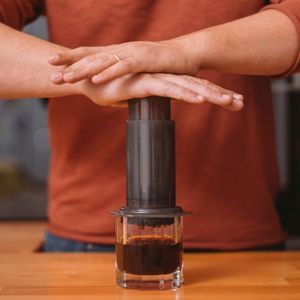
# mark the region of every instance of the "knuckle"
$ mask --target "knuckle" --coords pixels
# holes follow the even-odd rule
[[[183,97],[195,97],[196,93],[192,91],[185,88],[180,87],[179,89],[179,93],[183,95]]]
[[[220,97],[217,97],[217,95],[211,91],[209,90],[207,90],[203,92],[203,95],[205,99],[209,101],[210,100],[216,100]]]
[[[133,69],[133,65],[131,61],[127,59],[128,60],[123,60],[122,62],[122,66],[128,70],[131,71]]]
[[[186,80],[190,80],[192,78],[190,76],[186,75],[181,75],[182,78]]]
[[[83,78],[81,77],[87,76],[87,72],[86,72],[82,70],[77,70],[73,72],[74,76],[73,74],[73,79],[71,81],[77,80]]]
[[[213,89],[214,88],[214,84],[212,82],[208,81],[205,85],[209,88]]]
[[[67,68],[61,73],[66,74],[72,72],[72,73],[76,70],[72,67],[69,67]]]
[[[195,78],[189,77],[191,76],[184,75],[184,80],[189,83],[191,84],[195,84],[197,82],[193,79]]]
[[[81,78],[83,76],[89,76],[91,75],[91,71],[89,67],[85,66],[82,67],[73,69],[74,78]]]
[[[197,77],[193,77],[194,81],[201,84],[203,83],[203,79],[201,79]]]
[[[213,91],[216,91],[218,93],[222,92],[221,91],[220,87],[215,84],[214,83],[209,81],[207,85],[205,85]]]

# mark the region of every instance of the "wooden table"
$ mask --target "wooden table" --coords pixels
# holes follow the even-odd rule
[[[126,290],[115,286],[114,259],[114,254],[52,254],[34,253],[34,251],[41,243],[45,226],[44,222],[0,222],[0,300],[103,300],[120,299],[141,300],[145,299],[154,300],[183,300],[187,299],[208,300],[216,299],[221,300],[286,300],[295,299],[300,300],[300,252],[266,253],[252,253],[185,254],[185,283],[183,287],[175,291],[144,291]]]
[[[178,290],[160,291],[144,291],[128,290],[120,288],[115,285],[114,264],[114,254],[56,254],[26,253],[0,253],[0,300],[61,300],[120,299],[141,300],[145,299],[158,300],[166,300],[170,299],[177,300],[186,299],[209,300],[213,299],[224,300],[271,300],[276,299],[281,300],[300,299],[300,253],[260,253],[192,254],[185,254],[185,285]]]
[[[0,253],[31,253],[37,250],[40,246],[43,240],[44,232],[46,227],[45,222],[41,221],[0,221]]]

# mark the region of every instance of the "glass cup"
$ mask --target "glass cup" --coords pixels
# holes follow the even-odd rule
[[[117,284],[123,288],[146,289],[172,289],[180,287],[183,283],[182,238],[182,216],[158,218],[156,217],[139,217],[117,216],[116,221],[116,270]]]

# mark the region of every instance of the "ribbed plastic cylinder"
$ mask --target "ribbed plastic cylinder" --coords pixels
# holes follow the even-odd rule
[[[176,206],[175,191],[175,126],[174,121],[170,120],[170,101],[157,97],[151,97],[146,99],[136,100],[129,101],[129,117],[127,123],[127,180],[126,178],[127,194],[126,207],[136,209],[147,209],[173,208]]]

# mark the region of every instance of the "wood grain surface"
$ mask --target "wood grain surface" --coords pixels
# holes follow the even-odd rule
[[[149,300],[179,300],[183,299],[212,300],[300,300],[300,252],[248,252],[197,254],[185,254],[184,258],[185,270],[185,283],[183,287],[176,290],[162,291],[144,291],[128,290],[117,287],[115,283],[114,260],[114,254],[54,254],[34,253],[34,250],[41,244],[45,227],[44,222],[0,222],[0,300],[103,300],[119,299],[124,300]]]
[[[39,221],[0,221],[0,253],[20,253],[18,252],[27,253],[31,253],[37,249],[38,249],[42,242],[45,228],[46,227],[45,222]]]
[[[116,286],[114,270],[114,255],[106,253],[102,254],[53,254],[31,253],[0,254],[0,300],[43,300],[47,299],[56,300],[122,299],[139,300],[145,299],[158,300],[202,299],[209,300],[213,299],[254,300],[283,300],[300,300],[300,253],[293,252],[273,253],[249,253],[190,254],[185,254],[185,283],[183,287],[176,290],[162,291],[147,291],[127,290]]]

